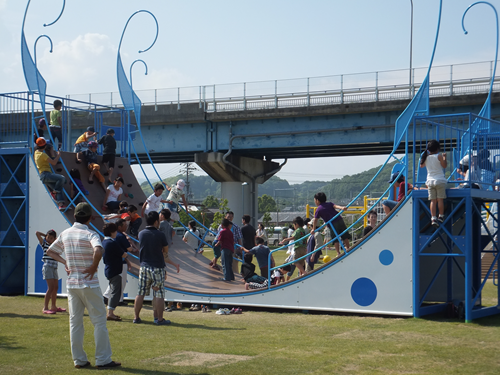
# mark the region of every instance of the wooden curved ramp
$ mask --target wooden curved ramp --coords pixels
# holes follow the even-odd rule
[[[222,271],[217,271],[209,266],[209,260],[201,254],[195,256],[195,252],[184,242],[180,236],[175,235],[173,239],[173,244],[169,249],[169,258],[174,262],[180,264],[180,272],[176,273],[175,267],[167,264],[167,279],[165,283],[165,287],[184,292],[206,294],[245,293],[244,283],[239,275],[235,275],[235,281],[229,283],[220,280],[223,276]],[[139,261],[137,257],[130,257],[133,264],[132,275],[138,278],[139,268]]]

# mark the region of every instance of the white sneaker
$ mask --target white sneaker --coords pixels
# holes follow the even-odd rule
[[[216,314],[219,315],[226,315],[226,314],[223,308],[220,308],[217,312],[216,310]]]

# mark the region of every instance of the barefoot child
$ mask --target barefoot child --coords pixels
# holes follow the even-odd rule
[[[443,169],[447,167],[446,153],[440,153],[440,146],[439,142],[435,140],[430,140],[427,145],[427,148],[421,158],[420,167],[427,167],[427,179],[426,184],[428,188],[428,195],[430,202],[431,200],[430,207],[432,217],[431,222],[432,226],[437,227],[439,226],[438,220],[441,224],[444,220],[444,200],[446,197],[446,187],[447,181]],[[438,205],[439,213],[439,217],[436,217],[436,204]]]
[[[55,240],[57,236],[55,230],[50,230],[45,234],[38,231],[36,233],[37,238],[43,250],[43,257],[42,259],[44,263],[42,270],[44,280],[46,280],[48,288],[44,300],[44,305],[43,314],[56,314],[56,312],[65,312],[66,309],[57,307],[56,304],[58,284],[58,271],[57,273],[58,262],[45,253],[49,247]],[[51,308],[48,307],[49,301],[51,302]]]
[[[160,208],[160,203],[167,203],[167,201],[163,200],[161,196],[165,189],[162,183],[157,183],[154,187],[154,192],[147,198],[146,202],[142,205],[141,218],[148,214],[149,212],[154,211],[158,212]]]

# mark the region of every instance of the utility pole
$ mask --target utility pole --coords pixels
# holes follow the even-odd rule
[[[194,198],[194,194],[191,192],[189,178],[190,172],[198,170],[194,165],[195,163],[191,162],[187,162],[185,163],[181,163],[182,168],[179,172],[186,175],[185,181],[186,183],[186,198],[189,202],[190,201]]]

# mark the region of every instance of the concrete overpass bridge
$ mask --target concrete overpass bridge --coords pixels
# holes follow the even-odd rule
[[[195,154],[217,152],[268,160],[286,158],[371,155],[387,154],[392,151],[395,121],[408,104],[420,85],[414,82],[423,78],[427,68],[412,69],[412,85],[408,83],[409,70],[400,70],[276,81],[251,82],[247,83],[136,91],[144,103],[141,116],[142,137],[154,163],[165,163],[195,161]],[[473,112],[478,113],[485,101],[491,78],[493,61],[432,67],[430,93],[430,115]],[[112,105],[118,94],[93,94],[83,97],[91,101]],[[492,118],[500,116],[500,82],[493,85],[495,93],[492,99]],[[75,119],[72,123],[71,138],[76,138],[87,125],[86,119]],[[137,141],[136,148],[141,162],[149,163],[143,145]],[[404,143],[399,147],[404,151]]]

